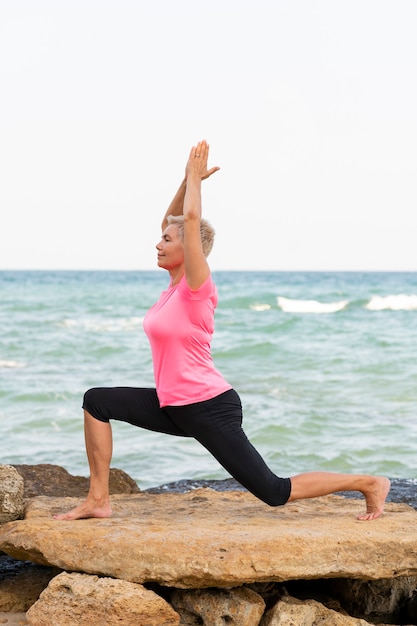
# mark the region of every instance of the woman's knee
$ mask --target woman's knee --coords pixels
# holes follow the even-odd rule
[[[259,493],[258,497],[268,505],[272,507],[283,506],[288,502],[291,492],[291,482],[289,478],[284,478],[276,477],[274,488],[264,492],[265,493]]]
[[[91,388],[85,392],[83,400],[82,408],[90,415],[94,418],[100,421],[105,422],[109,422],[109,417],[106,413],[105,408],[102,401],[103,392],[103,388]]]

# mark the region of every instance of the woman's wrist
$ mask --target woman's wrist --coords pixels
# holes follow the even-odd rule
[[[189,172],[187,176],[186,183],[187,184],[191,182],[192,183],[202,184],[201,183],[201,176],[199,173],[195,172]]]

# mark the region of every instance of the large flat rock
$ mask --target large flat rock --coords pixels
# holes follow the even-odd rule
[[[73,521],[59,521],[52,519],[53,514],[74,507],[80,500],[73,498],[38,497],[31,500],[24,520],[10,522],[0,527],[0,550],[16,558],[56,566],[62,569],[112,577],[139,583],[153,582],[180,588],[229,587],[255,582],[334,577],[372,579],[417,575],[417,512],[405,504],[388,504],[385,515],[372,522],[357,521],[355,516],[363,510],[364,502],[335,496],[299,501],[277,508],[270,508],[246,492],[217,492],[210,489],[199,489],[185,494],[166,493],[159,495],[144,493],[112,496],[113,517],[108,519],[93,519]]]

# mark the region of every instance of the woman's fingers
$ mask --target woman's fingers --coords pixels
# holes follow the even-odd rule
[[[220,169],[220,168],[216,166],[209,169],[207,169],[207,164],[209,153],[209,145],[206,140],[201,140],[196,145],[191,148],[189,159],[186,170],[186,174],[192,172],[200,174],[202,180],[207,178]]]

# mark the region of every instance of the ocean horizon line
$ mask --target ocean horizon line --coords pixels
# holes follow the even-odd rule
[[[211,268],[212,273],[263,273],[292,274],[298,273],[303,274],[367,274],[417,274],[417,269],[413,270],[399,269],[235,269],[225,269]],[[115,273],[138,272],[156,273],[163,274],[161,268],[110,268],[0,268],[0,273],[4,273],[11,272],[15,273],[22,272],[42,273],[51,272],[61,273],[90,272],[90,273],[111,272]]]

